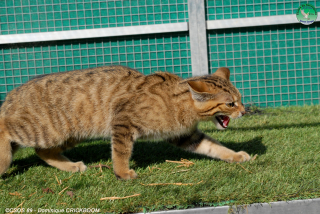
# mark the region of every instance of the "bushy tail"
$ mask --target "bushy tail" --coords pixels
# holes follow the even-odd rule
[[[3,119],[0,119],[0,176],[7,171],[8,167],[9,168],[12,161],[12,149],[10,140],[10,136],[4,124]]]

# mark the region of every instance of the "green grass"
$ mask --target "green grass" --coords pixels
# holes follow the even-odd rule
[[[319,140],[320,122],[320,106],[307,106],[303,107],[292,107],[272,109],[265,109],[262,114],[247,115],[240,119],[231,121],[229,128],[225,131],[215,130],[214,125],[208,122],[200,124],[200,129],[221,142],[228,147],[237,151],[242,150],[247,151],[251,156],[258,155],[254,161],[240,164],[231,164],[183,151],[164,142],[154,142],[140,141],[136,143],[131,161],[131,166],[139,175],[138,179],[127,181],[117,181],[111,169],[103,168],[102,174],[99,168],[90,168],[84,173],[75,173],[63,172],[48,166],[35,155],[33,149],[22,149],[16,154],[12,166],[0,181],[0,213],[4,213],[6,208],[14,208],[23,202],[22,208],[38,209],[99,208],[102,213],[138,212],[171,209],[179,209],[195,207],[255,203],[320,197],[320,144]],[[81,144],[65,153],[71,160],[78,161],[82,160],[89,166],[100,164],[111,165],[110,141],[95,140]],[[177,164],[173,163],[167,163],[166,160],[179,160],[183,158],[194,162],[193,166],[176,168]],[[140,184],[161,183],[179,183],[195,183],[191,186],[144,186]],[[100,201],[100,198],[114,196],[122,197],[140,193],[141,196],[118,200],[110,200]],[[42,192],[42,188],[50,188],[55,194]],[[65,193],[71,190],[74,194],[73,199]],[[177,171],[189,169],[185,172],[171,173]],[[58,184],[56,178],[62,180],[62,184]],[[70,187],[59,195],[65,187]],[[16,192],[21,195],[9,195]]]

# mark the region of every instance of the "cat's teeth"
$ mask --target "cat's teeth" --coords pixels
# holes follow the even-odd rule
[[[227,116],[224,116],[223,119],[223,124],[226,129],[228,125],[228,124],[230,120],[231,119]]]
[[[228,124],[230,120],[231,119],[227,116],[223,115],[218,115],[220,116],[216,116],[217,120],[219,123],[223,128],[227,128]]]

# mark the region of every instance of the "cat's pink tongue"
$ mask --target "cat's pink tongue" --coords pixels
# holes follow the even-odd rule
[[[222,116],[223,123],[224,127],[227,127],[230,120],[231,119],[227,116]]]

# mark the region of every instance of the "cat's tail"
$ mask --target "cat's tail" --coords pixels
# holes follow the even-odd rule
[[[9,168],[12,161],[12,149],[11,145],[10,136],[4,122],[3,118],[0,118],[0,176],[7,171],[8,167]]]

